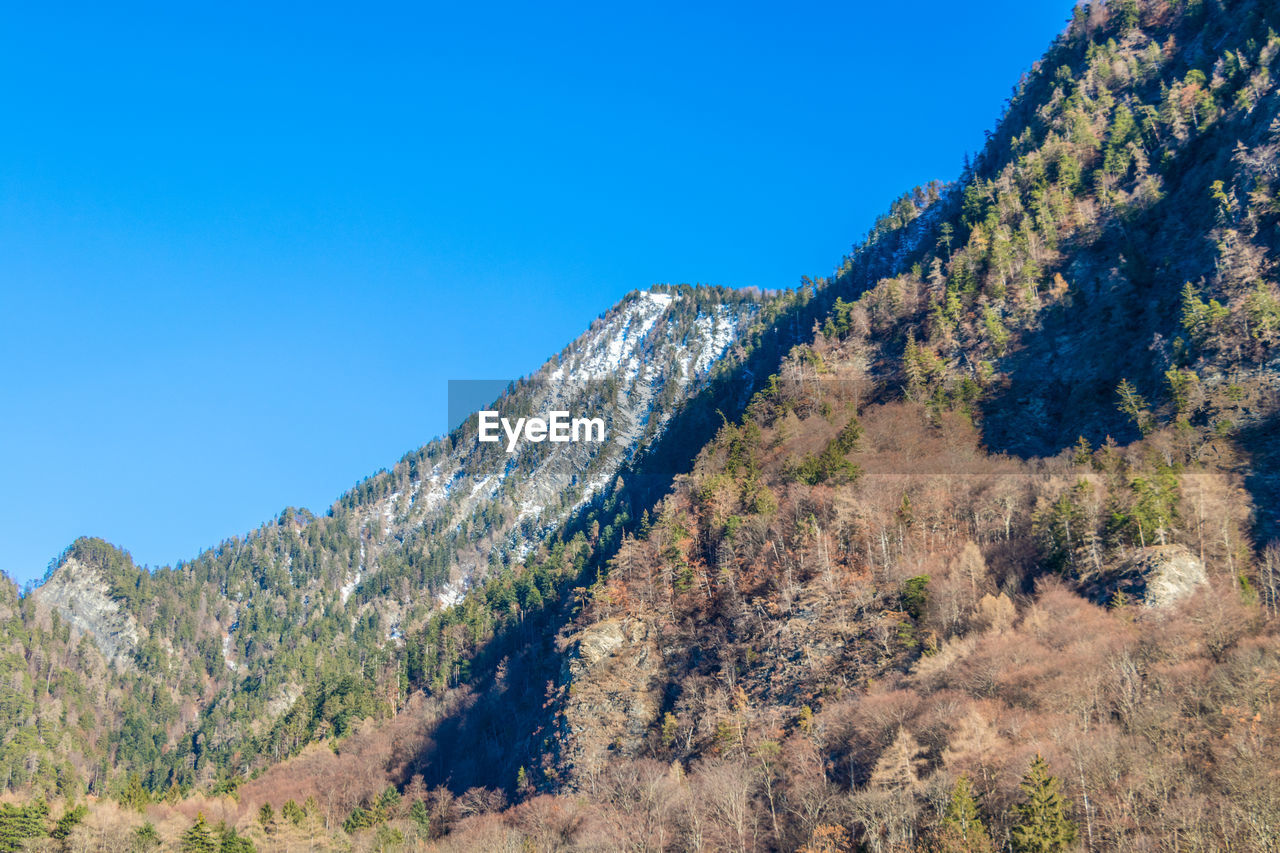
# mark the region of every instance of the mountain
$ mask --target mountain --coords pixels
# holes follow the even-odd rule
[[[1274,850],[1279,833],[1280,540],[1275,465],[1280,295],[1273,252],[1280,243],[1280,97],[1274,81],[1280,10],[1262,0],[1120,0],[1084,5],[1017,88],[985,148],[956,182],[905,193],[830,276],[769,297],[680,287],[634,295],[498,403],[523,414],[569,399],[610,414],[619,443],[595,449],[480,445],[472,422],[355,488],[323,519],[293,511],[184,565],[146,574],[106,543],[82,539],[35,594],[1,598],[8,731],[0,754],[15,792],[103,795],[67,834],[78,843],[255,844],[264,849],[987,850]],[[45,827],[39,799],[0,814],[0,827]]]
[[[12,787],[102,793],[138,784],[159,792],[176,785],[212,785],[287,754],[314,738],[345,733],[352,717],[394,713],[406,696],[404,640],[484,580],[510,572],[509,566],[552,541],[567,521],[603,499],[616,476],[643,461],[681,405],[707,388],[719,366],[739,359],[774,297],[719,289],[663,286],[629,295],[541,369],[510,386],[492,406],[505,414],[601,411],[608,417],[606,442],[523,443],[517,452],[475,440],[476,417],[350,490],[322,518],[292,507],[244,538],[231,539],[185,563],[145,572],[124,551],[98,539],[79,539],[60,557],[39,587],[12,607],[13,630],[41,664],[49,689],[31,700],[56,720],[6,755]],[[7,744],[29,723],[26,703],[6,718]],[[445,678],[453,662],[440,660],[431,678]]]

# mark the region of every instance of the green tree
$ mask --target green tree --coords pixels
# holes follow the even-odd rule
[[[1117,388],[1119,400],[1118,407],[1120,411],[1130,417],[1139,430],[1144,436],[1150,433],[1155,427],[1155,423],[1144,399],[1127,379],[1123,379]]]
[[[1021,785],[1026,799],[1013,807],[1019,822],[1010,830],[1014,853],[1057,853],[1068,850],[1078,838],[1078,827],[1067,815],[1069,804],[1061,794],[1061,781],[1051,774],[1043,757],[1038,753]]]
[[[927,379],[927,375],[922,360],[920,349],[915,340],[914,331],[909,331],[903,357],[904,375],[906,379],[905,397],[910,400],[918,399],[922,393]]]
[[[357,806],[350,814],[343,823],[343,830],[349,834],[354,834],[360,830],[373,826],[375,822],[375,816],[370,810]]]
[[[7,803],[0,805],[0,850],[4,853],[25,849],[25,839],[43,837],[47,833],[46,822],[50,807],[41,799],[22,806],[17,806]]]
[[[239,835],[234,827],[229,827],[222,825],[219,830],[220,842],[218,848],[219,853],[256,853],[256,847],[249,839]]]
[[[131,850],[141,853],[159,848],[162,842],[158,832],[152,823],[147,822],[135,830]]]
[[[415,800],[409,811],[409,817],[419,828],[424,835],[428,835],[430,830],[430,814],[425,802],[421,800]]]
[[[1092,461],[1093,450],[1089,441],[1082,435],[1080,435],[1075,446],[1072,460],[1074,465],[1089,465]]]
[[[1152,477],[1135,477],[1130,484],[1134,500],[1127,517],[1121,513],[1116,513],[1115,522],[1127,527],[1130,533],[1137,532],[1138,544],[1144,547],[1150,542],[1159,541],[1163,546],[1168,529],[1177,518],[1177,509],[1179,501],[1179,482],[1177,470],[1170,466],[1160,465]]]
[[[678,719],[670,712],[665,712],[661,727],[661,741],[665,749],[670,749],[673,745],[676,739],[678,732]]]
[[[180,850],[184,853],[218,853],[220,844],[209,827],[202,812],[197,815],[195,823],[181,836]]]
[[[1129,146],[1131,142],[1138,138],[1137,127],[1132,114],[1128,107],[1121,105],[1116,110],[1109,132],[1103,167],[1107,173],[1121,177],[1128,171],[1133,158]]]
[[[856,417],[847,424],[828,443],[821,454],[807,454],[797,463],[790,463],[784,473],[788,478],[812,485],[827,483],[835,485],[856,481],[861,474],[861,468],[844,457],[856,448],[862,433],[861,425]]]
[[[1127,33],[1138,26],[1140,19],[1140,11],[1136,0],[1117,0],[1117,2],[1108,5],[1107,7],[1117,19],[1122,33]]]
[[[1170,368],[1165,373],[1165,379],[1169,386],[1171,396],[1178,414],[1185,415],[1190,413],[1192,400],[1199,383],[1198,375],[1192,370],[1186,369]]]
[[[1280,298],[1278,298],[1273,286],[1258,282],[1255,287],[1245,299],[1245,313],[1249,321],[1249,333],[1254,339],[1268,340],[1280,332]]]
[[[956,783],[937,832],[929,847],[930,853],[994,853],[994,845],[980,816],[977,802],[972,792],[971,785],[967,776],[961,776]]]
[[[939,236],[937,242],[939,248],[945,249],[947,256],[950,261],[952,245],[954,240],[954,225],[950,222],[944,222],[939,229]]]
[[[398,849],[405,843],[404,835],[397,829],[391,826],[383,824],[379,826],[375,834],[376,842],[379,850],[391,850]]]
[[[120,804],[138,811],[143,811],[151,801],[151,797],[138,774],[130,774],[125,788],[119,797]]]
[[[927,611],[928,599],[928,592],[927,587],[931,579],[929,575],[920,575],[908,579],[904,584],[901,600],[902,604],[902,609],[914,619],[919,620],[923,618]]]
[[[1195,288],[1190,282],[1186,282],[1182,290],[1181,323],[1184,329],[1191,337],[1192,341],[1198,345],[1206,343],[1229,315],[1229,310],[1214,298],[1206,302],[1200,298]]]
[[[300,825],[306,816],[306,812],[295,800],[291,799],[283,804],[281,811],[282,817],[295,825]]]
[[[68,840],[75,827],[79,825],[87,814],[87,807],[82,803],[73,808],[67,809],[55,824],[54,828],[49,833],[50,837],[62,843],[65,849]]]

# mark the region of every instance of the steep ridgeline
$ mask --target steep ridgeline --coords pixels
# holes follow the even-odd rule
[[[404,776],[411,797],[425,799],[445,849],[847,850],[1273,850],[1280,831],[1280,702],[1280,541],[1276,525],[1280,304],[1274,253],[1280,242],[1280,9],[1273,3],[1121,0],[1084,5],[1018,89],[1003,120],[963,181],[926,208],[920,195],[904,197],[816,294],[830,308],[735,422],[727,423],[635,535],[627,535],[554,644],[528,641],[560,664],[525,732],[493,710],[526,707],[518,658],[435,730],[419,771],[432,783],[449,767],[468,785],[467,755],[481,755],[502,795],[427,793]],[[375,819],[412,831],[392,808]]]
[[[754,296],[717,290],[661,287],[631,294],[540,370],[514,383],[492,407],[511,420],[561,410],[580,416],[601,416],[606,422],[606,442],[557,443],[520,441],[515,452],[508,452],[506,435],[492,443],[478,441],[475,415],[449,436],[404,459],[393,471],[366,481],[338,502],[353,512],[363,553],[342,587],[343,595],[370,599],[393,582],[407,560],[419,568],[412,597],[405,601],[379,601],[390,630],[397,630],[402,606],[407,618],[420,621],[424,613],[417,601],[425,589],[442,605],[457,604],[476,579],[522,558],[611,483],[622,467],[642,455],[680,406],[706,386],[712,372],[755,322],[761,306]]]
[[[565,651],[551,742],[520,777],[520,807],[456,825],[453,849],[481,849],[482,839],[537,840],[544,815],[556,813],[570,850],[602,844],[649,838],[643,849],[830,850],[1273,850],[1280,833],[1280,702],[1280,548],[1276,481],[1280,314],[1275,252],[1280,242],[1280,9],[1274,3],[1119,0],[1079,7],[1067,30],[1018,87],[1006,115],[962,184],[937,204],[924,241],[905,242],[889,274],[868,286],[843,267],[825,287],[841,295],[813,340],[794,351],[740,422],[726,426],[657,510],[651,530],[622,544],[609,576],[560,642]],[[534,792],[566,793],[549,806]]]
[[[102,540],[77,540],[37,589],[11,611],[15,634],[37,632],[39,642],[56,646],[33,670],[50,681],[24,684],[38,707],[75,701],[74,713],[48,715],[49,723],[11,759],[10,786],[73,790],[87,783],[97,792],[124,789],[131,774],[150,789],[215,781],[283,756],[315,737],[343,734],[357,718],[395,713],[409,692],[405,645],[435,611],[456,604],[473,585],[541,546],[556,529],[601,497],[624,466],[635,465],[685,402],[702,391],[720,365],[742,359],[741,345],[770,301],[760,295],[681,286],[632,293],[541,369],[512,385],[492,407],[513,418],[561,409],[607,415],[607,440],[602,443],[522,443],[517,453],[476,439],[476,417],[345,494],[323,518],[292,508],[243,539],[232,539],[186,563],[147,572]],[[30,720],[17,711],[4,715],[5,744]],[[26,671],[33,651],[32,642],[6,672]],[[70,664],[72,656],[95,657],[93,646],[107,665]]]

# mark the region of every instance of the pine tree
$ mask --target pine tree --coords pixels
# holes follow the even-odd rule
[[[1140,21],[1140,11],[1136,0],[1119,0],[1113,5],[1106,6],[1118,20],[1121,33],[1127,33],[1137,27]]]
[[[256,848],[250,839],[240,836],[234,827],[228,827],[224,824],[220,828],[218,835],[220,840],[217,849],[219,853],[256,853]]]
[[[410,818],[419,828],[424,835],[429,834],[431,821],[430,814],[425,802],[421,800],[416,800],[410,808],[409,813]]]
[[[1076,443],[1072,462],[1077,465],[1089,465],[1092,461],[1093,449],[1089,441],[1081,434]]]
[[[921,362],[919,348],[915,340],[914,331],[909,331],[904,353],[904,371],[907,382],[906,395],[908,399],[915,400],[920,396],[924,387],[926,377]]]
[[[1021,785],[1027,799],[1014,807],[1019,819],[1011,832],[1014,853],[1057,853],[1068,850],[1078,838],[1078,827],[1067,815],[1070,803],[1062,796],[1060,780],[1051,774],[1043,757],[1038,753]]]
[[[25,849],[25,839],[41,837],[46,834],[46,820],[50,809],[44,799],[40,799],[23,806],[17,806],[7,803],[0,805],[0,851],[14,851]]]
[[[957,781],[937,833],[929,849],[933,853],[993,853],[995,847],[979,814],[977,803],[972,793],[970,783],[966,776],[961,776]]]
[[[49,832],[50,837],[63,843],[64,848],[72,832],[84,819],[88,811],[84,804],[80,804],[72,808],[67,809],[62,816],[56,823],[54,829]]]
[[[1133,385],[1127,379],[1123,379],[1117,388],[1119,400],[1118,408],[1123,413],[1130,417],[1144,436],[1151,432],[1155,426],[1154,420],[1147,406],[1145,399],[1138,393]]]
[[[158,832],[152,822],[146,822],[134,831],[132,849],[139,853],[160,847],[162,842]]]
[[[1183,328],[1197,345],[1203,345],[1217,332],[1218,328],[1229,315],[1229,309],[1213,298],[1206,302],[1200,298],[1195,288],[1190,282],[1186,282],[1182,290],[1181,321]]]
[[[1131,111],[1125,105],[1120,105],[1115,112],[1109,132],[1107,147],[1104,157],[1104,171],[1112,175],[1123,176],[1128,170],[1133,158],[1128,145],[1139,138],[1136,125]]]
[[[197,815],[195,823],[181,837],[181,850],[185,853],[217,853],[220,846],[209,827],[202,812]]]

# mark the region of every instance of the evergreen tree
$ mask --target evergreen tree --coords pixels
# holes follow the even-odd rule
[[[69,837],[73,831],[83,820],[87,814],[87,808],[83,803],[71,808],[67,809],[49,833],[50,837],[60,842],[63,848],[67,847]]]
[[[1120,105],[1116,110],[1110,129],[1107,147],[1104,157],[1104,171],[1112,175],[1121,176],[1128,170],[1133,158],[1128,145],[1138,138],[1137,127],[1131,111],[1125,105]]]
[[[6,803],[0,806],[0,851],[7,852],[25,849],[25,839],[41,837],[46,834],[46,821],[49,811],[47,803],[41,799],[23,806],[16,806]]]
[[[284,803],[281,810],[281,816],[286,820],[296,825],[300,825],[307,815],[305,811],[295,800],[291,799]]]
[[[135,830],[132,850],[141,852],[156,849],[162,844],[159,834],[154,825],[150,822],[146,822]]]
[[[1021,785],[1027,799],[1014,807],[1019,819],[1011,831],[1014,853],[1057,853],[1068,850],[1078,838],[1078,827],[1067,815],[1070,803],[1062,796],[1060,780],[1051,774],[1043,757],[1038,753]]]
[[[431,821],[429,811],[425,802],[421,800],[416,800],[410,808],[409,813],[409,817],[419,828],[424,835],[429,834]]]
[[[1151,432],[1155,427],[1155,423],[1144,399],[1127,379],[1123,379],[1117,388],[1119,400],[1118,409],[1129,417],[1144,436]]]
[[[180,848],[183,853],[218,853],[220,846],[219,841],[214,837],[202,812],[197,815],[195,823],[182,835]]]
[[[917,399],[922,393],[925,383],[926,377],[924,369],[921,363],[919,348],[915,340],[914,331],[909,331],[903,357],[904,373],[906,380],[905,396],[910,400]]]
[[[239,835],[234,827],[227,827],[223,824],[220,828],[220,843],[218,847],[218,853],[256,853],[256,847],[249,839]]]
[[[1140,19],[1140,11],[1136,0],[1119,0],[1115,4],[1107,7],[1118,20],[1121,33],[1127,33],[1138,26]]]
[[[979,814],[977,803],[972,793],[970,782],[966,776],[961,776],[957,781],[937,833],[929,849],[933,853],[994,853],[994,845]]]
[[[1089,441],[1082,435],[1078,438],[1072,460],[1075,465],[1089,465],[1092,461],[1092,457],[1093,449]]]
[[[376,821],[375,815],[369,810],[357,805],[343,823],[343,829],[349,834],[354,834],[360,830],[373,826]]]

